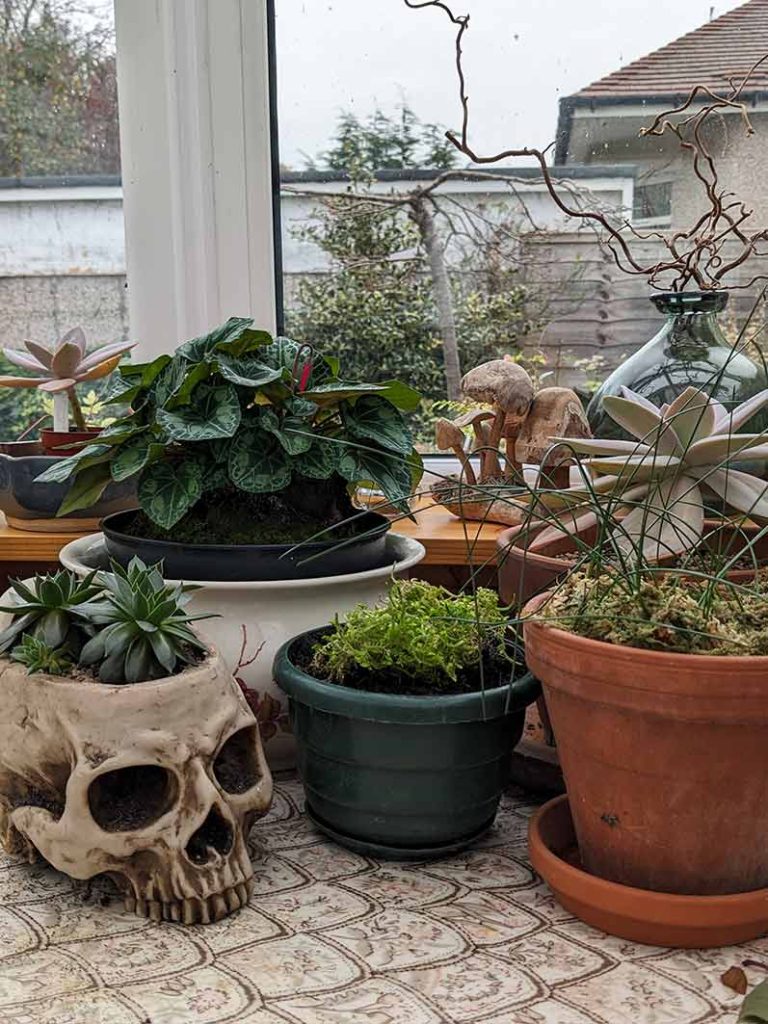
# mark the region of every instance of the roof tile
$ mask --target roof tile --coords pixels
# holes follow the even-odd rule
[[[639,98],[686,94],[697,84],[705,85],[715,92],[729,91],[730,79],[745,75],[755,62],[768,52],[768,0],[749,0],[737,8],[595,82],[575,94],[575,98]],[[768,90],[768,60],[751,77],[747,92]]]

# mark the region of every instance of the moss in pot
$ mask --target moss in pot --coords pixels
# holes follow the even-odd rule
[[[122,892],[127,910],[144,917],[194,924],[217,920],[247,904],[254,874],[245,843],[251,824],[270,807],[272,785],[255,720],[221,656],[196,634],[185,608],[190,587],[165,584],[159,569],[134,562],[127,570],[113,564],[111,573],[78,578],[67,571],[13,583],[1,612],[10,617],[0,635],[0,662],[4,707],[0,725],[0,839],[8,852],[40,857],[77,880],[107,874]]]
[[[279,650],[274,665],[275,679],[288,697],[309,814],[319,828],[347,847],[385,857],[420,859],[443,855],[466,846],[491,827],[507,777],[510,755],[521,735],[526,705],[537,697],[538,686],[526,669],[516,642],[508,635],[506,615],[493,592],[481,589],[464,597],[416,580],[393,582],[385,602],[374,608],[358,607],[344,621],[294,637]]]
[[[55,471],[59,479],[67,472],[74,480],[61,512],[70,511],[111,480],[137,479],[140,511],[106,520],[104,529],[110,553],[124,563],[135,553],[153,561],[162,557],[169,577],[205,580],[260,580],[322,576],[361,571],[384,564],[387,519],[374,513],[362,513],[352,505],[350,494],[361,481],[372,481],[393,505],[407,512],[407,498],[420,475],[421,463],[401,411],[415,408],[420,396],[396,380],[371,385],[342,379],[337,359],[315,353],[311,347],[255,329],[250,318],[233,318],[209,334],[182,345],[173,356],[162,356],[147,365],[124,367],[110,397],[131,405],[131,412],[102,433],[95,444]]]

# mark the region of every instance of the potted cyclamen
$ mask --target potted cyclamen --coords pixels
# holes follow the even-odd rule
[[[0,443],[0,508],[5,514],[9,525],[29,531],[82,531],[95,528],[102,516],[130,507],[135,499],[134,488],[131,483],[115,482],[80,507],[56,519],[67,488],[54,479],[42,484],[37,478],[97,436],[101,428],[87,425],[76,388],[77,384],[105,378],[114,371],[123,355],[134,346],[130,343],[118,342],[101,346],[87,353],[85,333],[78,327],[68,332],[52,347],[28,341],[25,352],[7,348],[2,350],[8,361],[28,372],[28,376],[0,376],[0,387],[34,389],[51,396],[53,405],[53,429],[42,428],[40,441],[11,441]],[[75,429],[70,430],[70,415]]]
[[[307,631],[287,641],[277,654],[273,672],[288,697],[298,748],[298,766],[305,786],[307,814],[322,831],[351,848],[378,856],[412,859],[438,856],[463,848],[491,826],[507,778],[511,752],[521,735],[526,706],[539,694],[538,685],[527,671],[495,592],[482,589],[460,597],[422,581],[393,581],[387,599],[375,608],[359,607],[329,627]]]
[[[359,483],[369,480],[397,507],[407,512],[407,498],[422,469],[401,409],[413,409],[420,398],[396,380],[372,385],[341,378],[337,359],[316,354],[310,347],[254,329],[252,319],[232,318],[224,325],[147,364],[121,367],[110,397],[130,405],[130,412],[101,433],[96,442],[41,478],[74,478],[62,509],[71,510],[112,481],[136,480],[139,508],[104,520],[104,537],[72,543],[61,553],[63,563],[81,574],[105,565],[109,555],[124,563],[136,553],[146,560],[163,560],[166,577],[197,582],[194,609],[221,613],[207,628],[230,663],[254,693],[251,699],[259,710],[274,706],[270,660],[286,637],[327,620],[327,606],[342,610],[380,596],[394,568],[401,572],[423,557],[421,545],[391,533],[387,517],[355,508],[350,497]],[[278,732],[270,746],[291,750],[290,738]],[[266,644],[255,662],[249,655]]]
[[[190,588],[166,585],[159,571],[135,561],[126,569],[113,564],[111,573],[79,579],[67,571],[14,583],[5,596],[0,648],[4,711],[0,719],[0,840],[9,852],[44,860],[78,880],[106,874],[118,884],[128,910],[146,918],[194,924],[217,920],[247,904],[254,874],[245,841],[251,826],[269,807],[273,787],[260,742],[258,726],[221,656],[195,633],[186,608]]]

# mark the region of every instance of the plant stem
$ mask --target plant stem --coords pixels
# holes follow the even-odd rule
[[[69,403],[76,429],[84,432],[87,428],[81,407],[75,391],[73,387],[68,390]]]

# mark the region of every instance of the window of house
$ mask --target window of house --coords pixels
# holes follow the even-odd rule
[[[0,11],[0,264],[0,337],[4,346],[21,349],[26,339],[49,344],[72,327],[82,325],[90,343],[120,340],[127,336],[126,293],[113,13],[111,1],[76,3],[69,0],[5,0]],[[48,413],[50,400],[37,390],[1,390],[0,395],[0,430],[4,439],[17,438]],[[97,424],[102,416],[98,381],[81,391],[87,416]],[[2,373],[18,373],[18,369],[2,359]]]
[[[622,273],[589,224],[566,218],[549,199],[534,161],[514,158],[479,168],[445,142],[444,130],[461,126],[454,48],[455,28],[438,8],[409,9],[399,0],[337,0],[321,5],[279,0],[276,37],[285,326],[289,334],[338,351],[351,376],[403,376],[425,393],[424,444],[434,415],[451,411],[459,399],[456,375],[486,359],[507,355],[522,361],[540,383],[576,386],[586,397],[620,360],[652,337],[658,323],[645,278]],[[551,171],[572,207],[601,210],[610,219],[653,228],[694,224],[704,193],[674,135],[640,135],[659,113],[676,104],[705,75],[707,88],[728,88],[727,76],[707,58],[715,32],[732,67],[752,64],[749,26],[732,21],[739,0],[682,0],[661,19],[649,19],[638,0],[621,0],[607,16],[600,0],[570,6],[551,0],[516,10],[501,0],[464,0],[450,5],[456,14],[469,13],[471,27],[463,41],[472,144],[481,155],[524,146],[546,148]],[[727,184],[751,205],[757,186],[754,157],[739,168],[729,157],[721,162]],[[714,151],[751,145],[733,113],[722,116]],[[443,182],[427,203],[431,224],[419,216],[419,196],[439,177]],[[703,56],[700,62],[687,60],[692,48]]]
[[[634,220],[652,220],[658,222],[670,222],[672,211],[672,182],[655,182],[646,184],[637,184],[634,190],[632,215]]]

